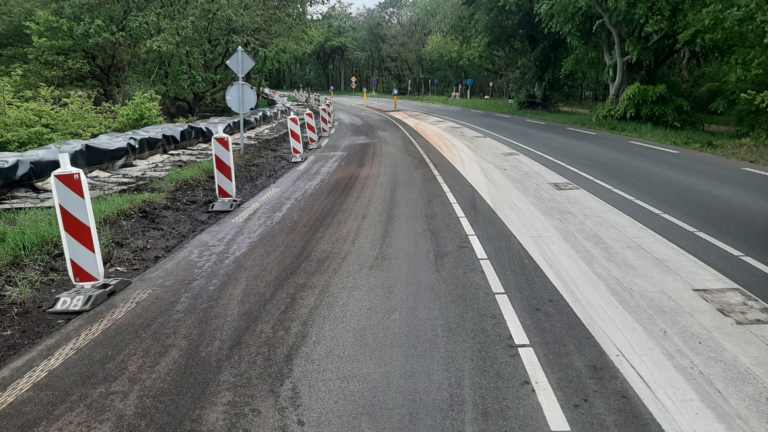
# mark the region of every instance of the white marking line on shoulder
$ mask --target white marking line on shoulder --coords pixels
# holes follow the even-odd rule
[[[768,172],[754,169],[750,168],[743,168],[741,169],[747,171],[751,172],[768,176]]]
[[[446,192],[446,196],[447,195],[449,200],[451,204],[456,204],[457,202],[455,198],[451,192],[449,191],[450,192]]]
[[[130,298],[108,314],[57,351],[14,383],[0,395],[0,410],[1,410],[58,366],[77,351],[96,337],[130,310],[140,301],[147,297],[151,291],[146,289],[133,294]]]
[[[303,170],[307,165],[314,157],[315,156],[310,156],[307,160],[298,167],[297,170]]]
[[[644,202],[637,199],[632,200],[637,204],[657,214],[663,214],[663,212],[648,204]]]
[[[543,122],[534,120],[527,119],[524,121],[537,124],[545,125],[547,123]]]
[[[320,144],[321,147],[325,146],[328,142],[328,138],[326,138],[322,140]]]
[[[733,248],[710,236],[700,231],[696,231],[695,234],[715,245],[737,257],[741,257],[746,255],[741,252]]]
[[[625,198],[633,201],[637,199],[628,194],[624,193],[624,192],[614,188],[613,189],[609,189],[616,193],[624,197]]]
[[[687,230],[691,232],[696,232],[700,231],[687,224],[667,214],[663,213],[659,215],[670,221]]]
[[[505,293],[504,289],[490,261],[488,260],[480,260],[481,265],[491,287],[494,293]]]
[[[268,192],[256,202],[249,207],[242,213],[235,218],[232,222],[234,223],[238,223],[242,222],[249,216],[259,208],[270,198],[279,191],[279,188],[274,188]]]
[[[479,113],[483,113],[483,111],[475,110],[470,110],[473,112]]]
[[[460,206],[457,203],[452,205],[456,213],[459,218],[464,218],[466,217],[463,211]]]
[[[530,342],[507,295],[505,294],[496,294],[496,299],[515,343],[518,347],[530,345]]]
[[[669,149],[661,147],[643,143],[634,141],[629,141],[629,143],[650,148],[659,150],[671,153],[675,153],[676,154],[681,153],[678,151]]]
[[[589,131],[579,129],[571,128],[565,128],[569,130],[578,132],[592,135],[596,135],[597,133]]]
[[[483,247],[478,238],[474,235],[470,235],[469,238],[470,242],[472,245],[475,251],[476,255],[478,259],[488,259]]]
[[[507,118],[511,118],[511,116],[509,115],[499,114],[495,114],[498,116]]]
[[[546,376],[531,347],[518,347],[524,360],[524,364],[534,385],[534,389],[552,431],[569,431],[570,427],[548,382]],[[497,295],[496,297],[514,341],[516,345],[531,345],[508,297],[504,294]],[[498,290],[503,293],[503,287],[491,265],[485,252],[476,235],[468,235],[472,245],[494,292]],[[431,165],[431,161],[412,137],[402,126],[389,116],[381,113],[377,113],[393,122],[401,129],[414,145],[427,163]],[[466,218],[463,212],[457,203],[451,203],[460,219]],[[521,350],[530,350],[524,357]],[[442,181],[437,172],[433,169],[437,178]],[[489,273],[486,266],[493,272]],[[449,191],[447,195],[453,196]]]
[[[571,431],[570,427],[559,404],[534,351],[531,347],[519,348],[519,353],[531,380],[533,387],[541,405],[548,423],[552,431]]]
[[[761,270],[766,273],[768,273],[768,266],[767,266],[748,256],[741,256],[740,258],[746,262]]]
[[[334,129],[330,131],[330,135],[331,134],[335,133],[336,129]]]
[[[459,218],[460,221],[467,235],[475,235],[475,232],[466,218]]]

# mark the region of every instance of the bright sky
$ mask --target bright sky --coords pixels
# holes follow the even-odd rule
[[[351,3],[353,4],[352,11],[356,10],[358,7],[365,6],[371,7],[380,2],[382,0],[345,0],[346,2]]]

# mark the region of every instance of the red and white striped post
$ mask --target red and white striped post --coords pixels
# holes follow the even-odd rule
[[[328,101],[329,113],[329,118],[332,126],[334,125],[335,117],[334,112],[332,99]]]
[[[333,105],[333,101],[331,100],[329,102],[330,104],[331,111],[330,113],[331,119],[333,122],[335,118],[335,114]]]
[[[304,114],[305,122],[305,126],[307,133],[309,144],[308,149],[315,149],[320,147],[319,145],[316,126],[314,115],[308,108]]]
[[[329,122],[328,114],[328,110],[326,106],[322,106],[320,107],[321,119],[321,136],[329,136],[330,129]]]
[[[231,141],[231,137],[223,133],[222,128],[219,128],[219,133],[213,136],[212,143],[212,149],[214,162],[216,193],[220,201],[230,200],[234,200],[236,195],[236,189],[234,164]]]
[[[299,122],[299,118],[292,114],[288,118],[289,137],[292,154],[291,162],[301,162],[305,160],[303,154],[304,152]]]
[[[325,107],[326,109],[328,114],[329,128],[333,128],[333,122],[332,111],[331,106],[329,102],[327,102],[325,103]]]
[[[60,168],[52,173],[52,192],[69,276],[74,284],[88,286],[104,280],[104,272],[100,247],[90,197],[87,180],[82,170],[71,166],[68,153],[59,153]]]

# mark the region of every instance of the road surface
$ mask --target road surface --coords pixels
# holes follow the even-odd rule
[[[99,308],[79,318],[0,370],[0,430],[79,430],[482,431],[550,431],[756,430],[765,417],[764,353],[768,352],[766,326],[737,326],[690,290],[654,297],[652,292],[684,280],[716,287],[731,282],[642,225],[630,222],[641,217],[574,178],[584,190],[555,191],[547,182],[564,185],[557,167],[535,154],[526,160],[460,124],[416,113],[385,112],[340,99],[335,108],[338,124],[321,149],[309,152],[309,159],[227,218],[188,243]],[[633,158],[625,169],[592,159],[593,175],[616,172],[605,180],[624,188],[623,178],[649,162],[649,189],[625,190],[652,204],[675,195],[657,189],[664,166],[643,160],[645,148],[626,148]],[[606,216],[648,252],[619,238],[595,237],[613,230],[586,230],[584,223],[602,224],[592,213]],[[756,238],[767,232],[754,215],[767,205],[756,196],[741,222],[754,225]],[[765,252],[755,242],[722,236],[764,263]],[[567,141],[559,133],[540,132],[547,151]],[[615,247],[634,254],[636,269],[609,253]],[[463,119],[484,127],[510,127],[505,120]],[[638,275],[629,281],[615,276],[619,270]],[[644,284],[649,292],[631,291],[634,282]],[[762,276],[750,274],[741,282],[744,286]],[[744,186],[768,179],[745,177]],[[650,257],[669,257],[665,267]],[[497,184],[482,183],[496,174]]]

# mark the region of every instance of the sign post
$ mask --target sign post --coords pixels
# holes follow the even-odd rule
[[[377,80],[376,78],[372,78],[371,82],[374,87],[373,88],[373,92],[374,96],[376,94],[375,89],[376,83],[377,85]]]
[[[467,87],[468,85],[467,92],[467,99],[470,99],[471,86],[473,83],[474,82],[473,79],[467,79]]]
[[[364,102],[367,102],[367,88],[365,87],[363,88],[364,98]]]
[[[246,98],[250,99],[248,92],[244,85],[243,78],[257,63],[240,45],[237,50],[225,63],[238,75],[239,79],[237,85],[237,89],[231,96],[229,89],[227,92],[227,101],[230,107],[240,114],[240,153],[244,153],[244,120],[243,116],[244,112],[249,111],[256,104],[246,107]],[[238,102],[234,104],[238,109],[235,109],[230,102],[230,96]],[[250,85],[248,86],[255,97],[255,93]]]
[[[437,86],[439,82],[437,78],[434,79],[435,87],[435,95],[437,95]]]
[[[353,95],[356,87],[356,81],[357,81],[356,77],[353,76],[351,79],[352,83],[351,86],[353,90]]]
[[[394,97],[394,108],[396,111],[397,107],[397,97],[399,93],[398,89],[396,88],[394,88],[392,93]]]
[[[332,86],[330,87],[331,93],[331,98],[335,97],[334,96],[334,86]]]

